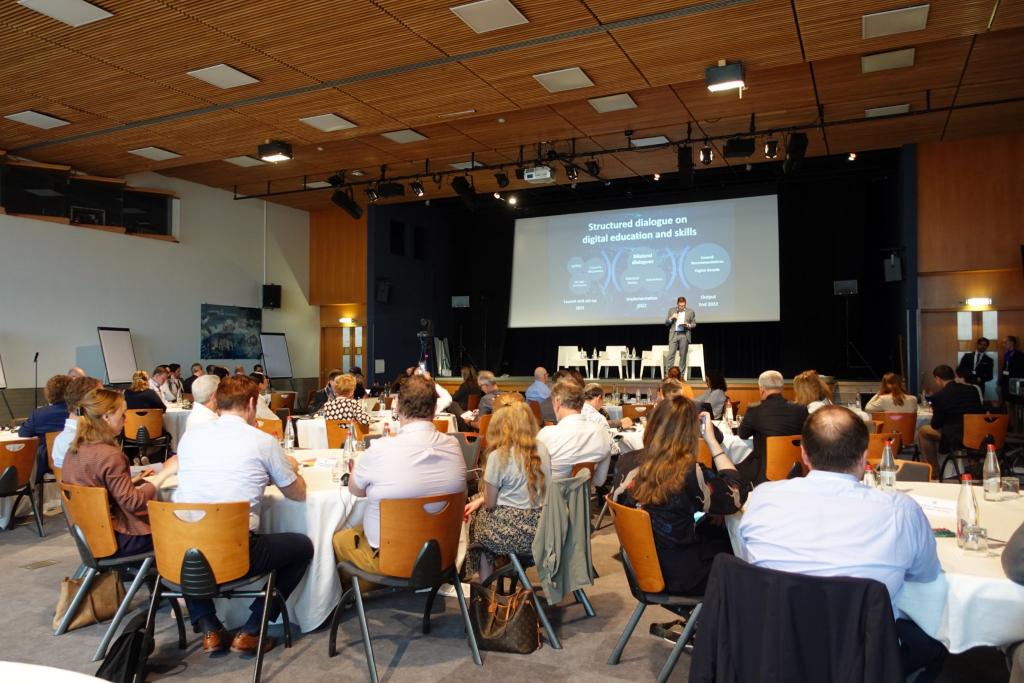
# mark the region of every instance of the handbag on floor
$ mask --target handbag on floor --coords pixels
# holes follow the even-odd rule
[[[88,593],[82,601],[67,630],[71,630],[112,619],[125,596],[125,590],[116,571],[100,573],[93,581]],[[52,627],[56,630],[85,579],[80,578],[74,579],[65,577],[62,582]]]
[[[539,621],[529,591],[519,587],[510,595],[503,595],[497,591],[497,582],[492,582],[490,586],[474,583],[470,583],[470,619],[478,645],[481,650],[521,654],[530,654],[541,646]]]
[[[145,627],[147,614],[143,612],[135,616],[126,624],[122,633],[112,644],[96,674],[97,678],[118,683],[141,683],[145,681],[148,657],[155,649],[153,637],[147,633]]]

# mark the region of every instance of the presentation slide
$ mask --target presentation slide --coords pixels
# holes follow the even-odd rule
[[[662,323],[679,296],[685,296],[699,323],[716,322],[779,321],[779,269],[777,196],[769,195],[744,198],[522,219],[516,221],[509,324],[512,328]]]

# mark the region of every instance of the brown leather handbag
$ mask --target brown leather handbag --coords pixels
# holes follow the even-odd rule
[[[510,595],[503,595],[497,591],[497,581],[488,586],[473,582],[470,586],[470,618],[478,646],[482,650],[521,654],[531,654],[541,646],[539,621],[529,591],[519,587]]]
[[[81,603],[68,628],[68,631],[111,619],[115,614],[125,595],[125,590],[116,571],[100,573],[93,581],[87,594]],[[84,580],[80,578],[74,579],[65,577],[61,584],[59,597],[53,620],[52,626],[56,630],[81,586]]]

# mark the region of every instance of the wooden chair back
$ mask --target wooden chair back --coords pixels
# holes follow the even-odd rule
[[[254,426],[260,430],[275,437],[276,439],[281,440],[283,437],[283,424],[279,419],[273,420],[267,420],[256,418]]]
[[[449,419],[434,419],[433,423],[437,431],[441,433],[447,433],[449,428]]]
[[[595,462],[582,462],[573,464],[570,477],[575,477],[577,473],[583,470],[587,470],[589,472],[591,480],[593,480],[595,474],[597,463]]]
[[[885,443],[892,439],[892,449],[894,458],[900,453],[902,445],[902,439],[900,433],[880,433],[878,434],[869,434],[868,455],[868,460],[873,464],[881,459]]]
[[[896,459],[898,468],[896,476],[896,481],[930,482],[932,477],[932,468],[930,463]]]
[[[982,442],[987,436],[991,435],[994,441],[996,450],[1002,450],[1005,444],[1008,427],[1009,414],[995,414],[987,413],[985,414],[967,414],[963,416],[963,443],[966,448],[977,450],[982,448]]]
[[[80,486],[59,482],[61,500],[69,521],[81,530],[94,558],[99,559],[111,556],[117,552],[118,547],[110,515],[110,504],[107,490],[102,487]]]
[[[129,410],[125,413],[124,436],[130,440],[136,440],[138,432],[140,427],[145,427],[148,434],[148,439],[155,439],[161,436],[163,432],[163,422],[164,410],[158,409],[140,409],[138,410]]]
[[[385,408],[389,410],[393,409],[393,407],[395,396],[393,395],[389,395],[384,397],[383,401],[384,401]]]
[[[294,411],[296,399],[296,392],[271,392],[270,401],[270,409],[276,413],[277,410],[286,409],[290,412]]]
[[[731,405],[733,413],[734,419],[738,418],[740,414],[739,412],[741,401],[735,400],[727,399]]]
[[[46,432],[45,437],[47,452],[48,465],[53,473],[55,478],[58,483],[61,481],[61,468],[54,467],[54,444],[56,437],[62,432],[56,431],[52,432]]]
[[[465,491],[458,493],[411,499],[380,500],[380,570],[384,575],[401,578],[410,578],[418,556],[424,544],[430,540],[436,540],[440,547],[441,571],[451,567],[456,559],[466,499]]]
[[[665,583],[660,567],[649,515],[645,510],[624,506],[612,501],[610,496],[607,500],[620,546],[624,549],[629,559],[638,588],[645,593],[662,593],[665,589]]]
[[[36,455],[38,447],[38,437],[0,441],[0,476],[12,466],[16,472],[14,485],[11,491],[23,488],[29,483],[36,460]]]
[[[325,420],[326,428],[328,449],[338,449],[343,447],[349,432],[348,426],[350,422],[343,420]]]
[[[873,428],[872,434],[880,434],[884,423],[882,420],[872,420]]]
[[[695,395],[693,390],[691,386],[687,382],[683,381],[682,384],[682,395],[686,398],[693,399]]]
[[[467,407],[466,409],[471,411],[477,409],[480,401],[481,395],[475,393],[469,395],[467,402]]]
[[[769,436],[766,440],[766,476],[768,480],[785,480],[795,463],[802,463],[801,447],[801,438],[799,434],[789,436]]]
[[[622,404],[623,419],[627,417],[636,422],[638,422],[640,417],[648,415],[654,408],[654,404]]]
[[[487,414],[479,418],[478,432],[480,436],[480,446],[479,451],[482,457],[486,454],[488,446],[486,437],[492,415],[493,414]]]
[[[698,461],[709,469],[713,469],[713,458],[710,450],[703,438],[699,438],[698,441],[699,448],[698,449]]]
[[[540,403],[536,401],[529,401],[529,406],[533,414],[538,426],[538,428],[542,428],[544,426],[544,422]]]
[[[897,433],[901,435],[901,443],[906,446],[914,443],[916,435],[916,423],[917,417],[916,413],[899,412],[892,411],[888,412],[874,412],[870,413],[873,420],[882,420],[882,425],[878,433],[888,434]]]
[[[157,570],[162,577],[176,584],[181,584],[182,559],[190,548],[201,550],[219,585],[245,576],[249,570],[249,502],[203,503],[172,503],[153,500],[147,503]]]

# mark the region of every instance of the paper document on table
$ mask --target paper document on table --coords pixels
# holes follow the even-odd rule
[[[919,504],[926,514],[938,514],[952,517],[956,517],[956,510],[957,506],[956,501],[946,499],[917,495],[910,496]]]
[[[163,463],[152,463],[147,465],[131,466],[130,471],[133,477],[145,471],[151,471],[156,474],[162,471]]]

